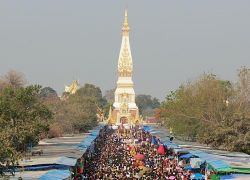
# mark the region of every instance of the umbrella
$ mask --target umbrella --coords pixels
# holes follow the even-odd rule
[[[145,156],[142,154],[138,154],[140,153],[137,154],[133,157],[137,160],[144,160]]]
[[[193,168],[189,165],[187,166],[186,166],[182,169],[187,170],[192,170]]]
[[[170,176],[169,179],[171,180],[175,180],[176,179],[175,176]]]
[[[190,178],[194,180],[199,180],[197,179],[201,180],[206,178],[205,177],[203,174],[199,173],[194,173],[196,174],[192,174]]]
[[[164,147],[165,146],[161,144],[158,149],[157,152],[162,155],[164,155],[166,152]]]
[[[178,170],[182,170],[182,168],[178,166],[176,166],[177,171]]]

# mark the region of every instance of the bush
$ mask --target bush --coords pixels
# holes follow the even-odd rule
[[[58,123],[54,123],[50,125],[50,128],[48,134],[48,138],[50,138],[61,137],[63,133],[62,129]]]

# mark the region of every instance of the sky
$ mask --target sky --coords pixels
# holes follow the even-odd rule
[[[117,64],[121,41],[121,30],[125,8],[127,8],[130,28],[130,42],[134,65],[134,73],[133,78],[136,94],[149,94],[163,100],[170,91],[176,89],[183,83],[197,78],[204,73],[213,73],[224,79],[237,81],[237,69],[243,66],[250,67],[250,0],[190,0],[186,1],[160,0],[60,0],[0,0],[0,74],[4,74],[10,70],[14,70],[24,73],[29,83],[52,87],[60,94],[64,89],[64,85],[69,85],[74,79],[78,79],[81,84],[91,83],[101,87],[102,91],[115,88],[117,79]]]

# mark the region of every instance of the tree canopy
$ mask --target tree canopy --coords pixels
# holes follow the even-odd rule
[[[58,97],[57,93],[53,88],[49,87],[46,87],[42,88],[40,92],[40,96],[43,98],[48,98],[53,97],[51,98],[55,97],[54,98]]]
[[[158,99],[154,98],[153,99],[151,95],[147,95],[141,94],[142,95],[137,95],[135,99],[137,105],[139,109],[140,113],[141,114],[145,117],[146,116],[154,116],[154,110],[160,106],[160,103]]]
[[[88,84],[88,83],[84,85],[84,86],[77,90],[76,94],[72,96],[81,97],[86,97],[91,98],[96,102],[98,106],[103,107],[107,102],[107,100],[106,99],[102,97],[102,92],[100,88],[92,84]]]
[[[250,85],[250,70],[246,68],[242,68],[239,72],[239,79],[236,85],[228,81],[222,80],[211,74],[204,74],[201,78],[196,81],[181,85],[177,90],[170,93],[162,104],[160,111],[161,118],[163,122],[167,127],[172,129],[175,134],[182,137],[187,137],[191,140],[196,140],[202,143],[210,144],[212,146],[221,149],[240,151],[250,153],[250,143],[249,139],[250,125],[250,103],[249,99]]]
[[[36,85],[35,86],[21,87],[16,88],[10,87],[3,88],[0,92],[0,147],[5,147],[0,149],[0,162],[3,164],[10,160],[13,165],[17,161],[21,153],[27,150],[28,146],[37,144],[39,140],[41,135],[49,130],[49,121],[52,117],[52,112],[40,101],[39,96],[40,91],[41,87]]]
[[[53,122],[50,129],[52,131],[56,131],[52,137],[64,133],[77,133],[86,132],[92,128],[97,125],[97,111],[98,107],[101,108],[106,108],[107,103],[106,99],[102,97],[102,92],[100,88],[92,84],[85,84],[83,87],[79,88],[75,94],[68,94],[64,100],[54,99],[46,99],[46,103],[55,114]]]
[[[26,80],[24,76],[21,72],[13,71],[15,70],[11,70],[9,71],[4,75],[0,76],[0,89],[7,87],[14,87],[12,88],[22,87],[26,84]]]

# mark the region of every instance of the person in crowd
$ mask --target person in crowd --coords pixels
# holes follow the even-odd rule
[[[82,158],[78,159],[76,165],[76,173],[72,179],[107,180],[161,180],[166,179],[187,180],[190,178],[190,174],[181,167],[182,163],[178,165],[176,158],[168,158],[171,156],[176,156],[173,151],[173,149],[166,149],[159,151],[160,143],[159,138],[154,137],[150,133],[138,128],[124,129],[124,127],[114,130],[106,126],[105,126],[94,141],[93,145],[83,154]],[[153,138],[157,141],[152,140]]]

